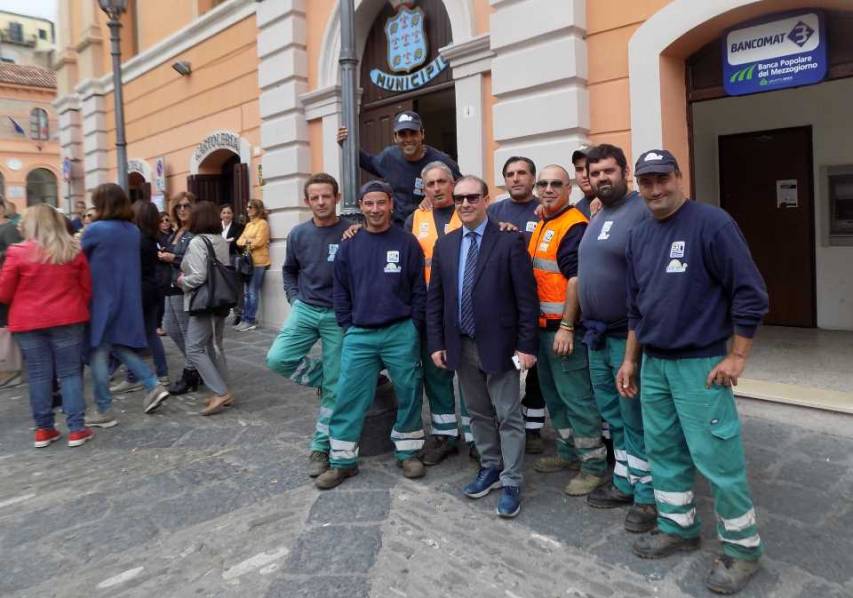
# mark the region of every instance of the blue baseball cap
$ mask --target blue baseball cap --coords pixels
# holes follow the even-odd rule
[[[360,189],[358,195],[358,201],[361,201],[366,194],[373,192],[379,192],[387,194],[389,197],[393,198],[393,189],[388,183],[382,180],[371,180],[364,184]]]
[[[396,116],[394,120],[393,130],[395,133],[404,130],[420,131],[423,127],[421,118],[418,113],[411,111],[403,111]]]
[[[634,170],[634,175],[639,176],[647,174],[668,174],[680,170],[677,161],[671,152],[661,149],[653,149],[642,153],[636,162]]]

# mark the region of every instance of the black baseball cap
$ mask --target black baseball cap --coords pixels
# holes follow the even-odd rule
[[[396,116],[394,120],[393,131],[398,132],[402,130],[407,130],[420,131],[423,127],[421,118],[418,113],[411,111],[403,111]]]
[[[371,180],[364,184],[360,189],[358,195],[358,201],[361,201],[366,194],[373,192],[382,192],[393,198],[393,189],[388,183],[382,180]]]
[[[634,174],[636,176],[647,174],[669,174],[680,170],[677,161],[671,152],[661,149],[653,149],[647,151],[640,155],[635,165]]]
[[[571,156],[571,162],[573,163],[577,160],[581,158],[588,158],[588,153],[593,146],[584,145],[574,150]]]

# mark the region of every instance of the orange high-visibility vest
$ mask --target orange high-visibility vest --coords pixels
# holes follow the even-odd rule
[[[429,285],[431,274],[431,264],[434,246],[438,238],[438,232],[435,223],[433,212],[416,209],[413,217],[412,232],[417,239],[423,251],[425,260],[424,273],[426,284]],[[444,235],[463,226],[455,210],[449,223],[445,225]]]
[[[549,220],[540,220],[532,234],[528,249],[532,259],[534,276],[536,280],[540,306],[539,326],[545,328],[549,320],[560,320],[563,314],[567,291],[567,280],[560,271],[557,259],[557,252],[562,240],[573,226],[589,221],[577,208],[571,207],[557,217]]]

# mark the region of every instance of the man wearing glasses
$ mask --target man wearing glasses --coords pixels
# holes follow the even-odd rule
[[[588,224],[587,218],[569,203],[570,181],[567,171],[559,165],[549,165],[542,170],[536,184],[544,216],[533,233],[528,249],[532,259],[539,300],[539,317],[540,341],[538,370],[541,390],[557,433],[558,462],[563,469],[580,469],[580,473],[570,481],[564,491],[571,496],[585,496],[607,481],[606,451],[601,438],[601,419],[596,406],[589,376],[587,352],[584,346],[575,347],[574,335],[578,311],[577,282],[579,245]]]
[[[428,345],[431,358],[436,366],[457,372],[470,416],[473,436],[481,458],[481,467],[475,480],[463,489],[469,498],[484,498],[492,489],[503,487],[496,513],[502,517],[514,517],[520,512],[521,471],[525,442],[525,431],[520,398],[519,370],[528,369],[536,363],[537,339],[537,299],[529,259],[524,250],[524,237],[516,232],[501,233],[498,225],[487,218],[488,188],[483,180],[474,176],[464,176],[455,185],[453,197],[462,226],[439,239],[433,253],[427,312]]]

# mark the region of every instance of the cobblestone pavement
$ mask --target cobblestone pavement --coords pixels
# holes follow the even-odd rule
[[[152,416],[142,414],[140,392],[116,400],[121,423],[80,448],[69,449],[64,442],[33,450],[25,386],[0,393],[0,596],[170,596],[405,597],[708,596],[702,581],[718,545],[713,536],[713,515],[706,484],[699,482],[700,510],[705,522],[703,550],[686,557],[644,562],[631,554],[629,535],[622,530],[623,510],[595,511],[562,493],[565,475],[533,473],[528,457],[522,514],[508,522],[494,516],[497,492],[479,501],[466,500],[460,489],[476,471],[467,455],[429,469],[425,480],[404,480],[390,455],[362,460],[362,473],[331,492],[319,493],[307,477],[306,447],[317,407],[314,393],[284,381],[265,369],[263,358],[273,333],[260,330],[226,340],[237,404],[219,417],[198,417],[203,394],[171,398]],[[742,400],[745,442],[761,533],[768,549],[763,568],[743,596],[853,597],[853,418]],[[173,351],[169,358],[175,372],[180,363]]]

